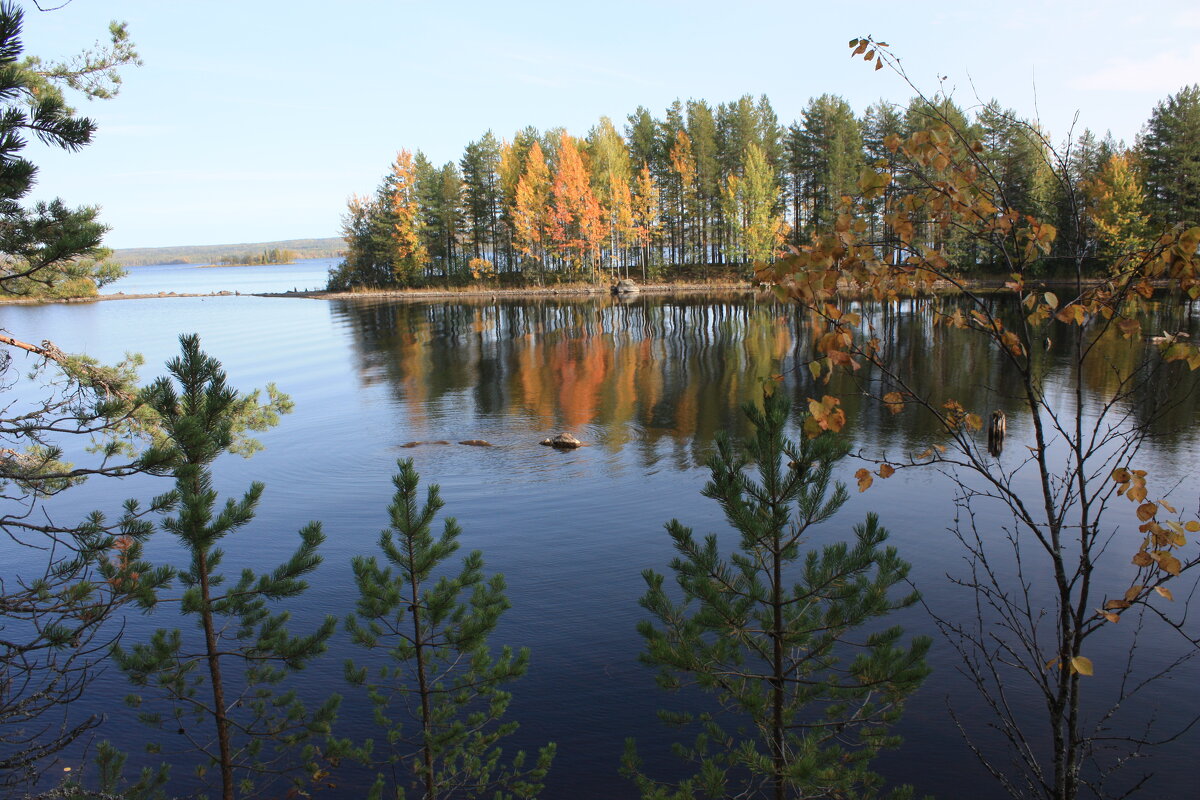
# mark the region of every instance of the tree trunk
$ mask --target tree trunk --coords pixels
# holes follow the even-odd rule
[[[217,732],[222,782],[222,800],[234,800],[233,768],[229,727],[217,639],[212,615],[209,576],[206,552],[202,551],[198,553],[198,567],[202,597],[202,616],[205,639],[207,659],[213,698],[213,709]]]
[[[413,641],[421,706],[421,717],[423,734],[422,747],[422,779],[425,785],[423,800],[436,800],[437,794],[435,761],[431,743],[433,728],[431,701],[431,688],[428,683],[424,633],[421,623],[421,600],[418,582],[414,579],[411,583],[412,589],[410,611],[412,617],[414,634]],[[410,573],[415,575],[415,569]]]

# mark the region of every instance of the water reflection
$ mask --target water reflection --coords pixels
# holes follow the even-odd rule
[[[744,294],[725,297],[643,297],[621,303],[609,299],[467,300],[440,302],[335,301],[332,314],[352,330],[358,376],[364,386],[384,383],[418,432],[451,403],[463,415],[520,419],[532,430],[588,430],[609,450],[636,447],[646,465],[663,456],[659,444],[669,443],[681,468],[701,463],[716,432],[747,433],[738,405],[756,400],[762,382],[778,374],[801,408],[808,396],[839,395],[860,446],[897,453],[913,452],[945,438],[940,423],[930,414],[906,413],[897,418],[870,397],[900,387],[872,369],[835,377],[829,386],[814,381],[803,364],[814,356],[812,332],[791,306]],[[1002,409],[1020,428],[1025,417],[1019,371],[981,335],[935,322],[952,310],[943,299],[891,304],[849,302],[880,339],[891,371],[926,393],[935,406],[952,399],[983,416]],[[1183,366],[1146,358],[1150,345],[1142,339],[1126,340],[1113,331],[1086,343],[1092,350],[1082,373],[1089,415],[1114,402],[1117,411],[1163,435],[1167,451],[1183,446],[1177,435],[1197,417],[1197,395],[1190,391],[1163,391],[1193,387],[1195,379]],[[1035,374],[1055,410],[1072,411],[1077,399],[1068,390],[1074,361],[1071,326],[1054,323],[1047,344],[1032,353]],[[1191,330],[1196,326],[1183,305],[1163,301],[1146,314],[1144,330]],[[1015,325],[1020,310],[1009,301],[996,299],[997,311]]]

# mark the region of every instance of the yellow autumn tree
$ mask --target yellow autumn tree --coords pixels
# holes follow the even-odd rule
[[[637,174],[633,188],[631,213],[633,222],[633,239],[640,252],[643,280],[646,279],[649,266],[650,245],[658,234],[660,223],[658,215],[660,191],[648,166],[644,164]]]
[[[1143,250],[1149,242],[1149,215],[1145,211],[1145,197],[1142,180],[1127,154],[1115,153],[1104,162],[1095,178],[1084,186],[1089,200],[1089,216],[1095,227],[1099,243],[1099,255],[1113,260],[1114,265],[1119,263],[1120,257]]]
[[[623,264],[625,271],[625,277],[628,277],[628,260],[626,255],[631,247],[638,241],[634,215],[634,198],[628,182],[623,176],[615,176],[612,181],[606,219],[613,250],[612,259],[617,272]]]
[[[600,205],[592,191],[590,177],[585,167],[577,143],[564,131],[560,139],[557,169],[551,193],[550,224],[551,238],[559,254],[579,272],[587,269],[591,280],[595,280],[595,263],[606,232]]]
[[[515,202],[512,215],[514,245],[523,256],[536,262],[540,273],[544,271],[548,221],[548,204],[550,192],[550,174],[540,145],[535,142],[527,155],[525,169],[517,184]]]

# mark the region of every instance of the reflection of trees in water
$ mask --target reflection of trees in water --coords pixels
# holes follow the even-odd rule
[[[801,409],[810,395],[840,394],[855,436],[868,451],[913,452],[941,439],[942,433],[930,415],[907,413],[895,417],[868,396],[897,389],[866,368],[853,377],[838,376],[830,387],[815,384],[803,364],[814,355],[811,336],[788,306],[745,296],[709,297],[643,297],[621,304],[606,299],[458,300],[443,303],[335,301],[332,312],[354,332],[353,343],[363,384],[385,382],[415,424],[426,420],[432,407],[465,402],[474,416],[520,416],[538,430],[598,428],[599,447],[636,447],[647,464],[668,456],[684,468],[702,461],[717,430],[747,435],[738,405],[757,399],[761,380],[779,373]],[[873,325],[896,374],[904,374],[932,398],[957,401],[981,416],[999,408],[1018,421],[1025,410],[1017,403],[1016,371],[992,350],[987,339],[934,322],[936,312],[949,313],[944,300],[924,299],[885,305],[868,301],[846,303]],[[1177,392],[1183,380],[1191,387],[1195,378],[1177,365],[1159,365],[1157,371],[1138,376],[1131,396],[1120,401],[1138,422],[1149,422],[1161,434],[1185,430],[1198,413],[1195,392]],[[1108,402],[1140,363],[1147,343],[1106,336],[1092,344],[1104,357],[1089,360],[1086,381],[1092,403]],[[1033,355],[1048,396],[1054,397],[1071,361],[1052,335],[1049,347]],[[1182,305],[1166,302],[1152,308],[1144,329],[1199,332]],[[1002,312],[1015,323],[1021,310],[1011,303]]]
[[[603,431],[597,445],[613,448],[636,446],[650,463],[672,451],[685,467],[698,463],[718,429],[746,433],[738,405],[756,398],[761,379],[771,376],[792,350],[794,334],[779,306],[743,297],[730,300],[641,298],[627,305],[598,299],[432,303],[338,302],[333,311],[352,331],[360,378],[366,385],[383,381],[416,421],[426,417],[429,407],[454,398],[470,398],[471,414],[522,416],[540,429],[596,427]]]

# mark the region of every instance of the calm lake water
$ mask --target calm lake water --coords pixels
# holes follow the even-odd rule
[[[147,381],[176,353],[178,334],[198,332],[205,350],[223,361],[233,385],[247,390],[274,381],[294,399],[297,411],[260,437],[267,449],[248,460],[226,456],[216,464],[216,484],[226,497],[261,479],[267,488],[255,523],[226,542],[228,568],[273,566],[292,552],[300,526],[321,519],[328,538],[310,593],[294,607],[296,631],[330,613],[343,617],[355,602],[349,560],[373,551],[393,489],[390,479],[398,458],[413,458],[424,482],[440,483],[447,511],[463,525],[462,550],[482,549],[488,570],[505,573],[512,605],[492,643],[530,647],[532,668],[514,687],[510,717],[523,725],[509,749],[557,741],[558,753],[545,797],[584,800],[633,796],[632,786],[616,774],[624,739],[635,735],[645,760],[670,775],[672,732],[656,721],[655,710],[676,702],[655,687],[652,670],[639,664],[642,569],[666,572],[673,552],[662,524],[675,516],[701,533],[718,532],[729,548],[736,542],[716,504],[700,496],[717,431],[747,432],[738,405],[758,398],[761,378],[780,372],[796,401],[828,391],[791,365],[812,347],[788,308],[746,297],[639,298],[626,306],[608,299],[417,303],[239,297],[134,300],[69,306],[0,307],[0,328],[111,362],[130,349],[145,355]],[[813,536],[812,546],[844,539],[869,510],[878,511],[931,609],[950,616],[970,607],[971,597],[946,578],[963,573],[963,552],[947,531],[954,518],[952,489],[933,469],[904,471],[851,498],[839,516]],[[999,788],[975,763],[946,712],[947,701],[977,730],[989,721],[956,672],[957,656],[937,639],[930,658],[936,673],[910,704],[900,729],[906,744],[876,761],[887,777],[941,797],[1001,798]],[[908,349],[914,374],[973,408],[1010,410],[1006,459],[1020,459],[1027,439],[1020,411],[1004,398],[1005,370],[965,340],[945,362],[929,357],[926,348],[949,331],[933,330],[914,308],[888,318],[887,336]],[[316,264],[304,272],[281,268],[138,268],[111,292],[280,291],[312,284]],[[1193,398],[1160,423],[1186,432],[1157,442],[1138,457],[1175,488],[1176,505],[1194,509],[1197,499],[1197,410]],[[906,415],[893,417],[846,394],[854,448],[868,454],[917,452],[939,435]],[[353,653],[340,634],[332,652],[303,675],[302,692],[347,694],[338,734],[360,738],[372,734],[365,705],[342,684],[342,662]],[[147,498],[170,487],[165,479],[92,482],[67,494],[55,513],[66,516],[97,508],[115,512],[124,496]],[[101,734],[131,749],[146,733],[119,703],[129,688],[111,669],[86,699],[109,716]],[[1194,734],[1139,765],[1159,775],[1151,787],[1161,797],[1185,797],[1195,787],[1189,771],[1197,740]],[[1198,670],[1189,663],[1171,684],[1142,701],[1169,722],[1196,708]],[[1095,660],[1097,687],[1108,685],[1129,637],[1118,627]],[[1139,655],[1152,660],[1178,651],[1178,641],[1162,633],[1140,643]],[[591,445],[568,453],[539,446],[538,441],[565,429]],[[1127,586],[1127,556],[1113,553],[1095,579]],[[926,611],[915,607],[891,619],[913,633],[934,633]],[[129,618],[126,636],[136,639],[170,620],[159,615]],[[149,558],[179,563],[180,551],[162,535],[148,545]],[[1136,537],[1136,520],[1121,504],[1113,516],[1127,536]],[[1137,357],[1142,343],[1114,345],[1113,359]],[[407,443],[487,439],[490,447]],[[1014,685],[1010,701],[1037,703],[1024,685]],[[858,461],[845,460],[840,477],[853,487]],[[998,515],[982,519],[1001,536],[1005,519]],[[1049,352],[1051,382],[1063,379]],[[1098,373],[1092,386],[1102,396],[1106,377]],[[344,776],[344,796],[361,776]]]
[[[246,294],[312,290],[325,288],[328,272],[340,260],[335,258],[320,259],[308,259],[285,265],[220,267],[208,265],[178,264],[150,265],[126,268],[126,276],[102,289],[103,294],[143,294],[173,291],[180,294],[203,293],[226,291]]]

